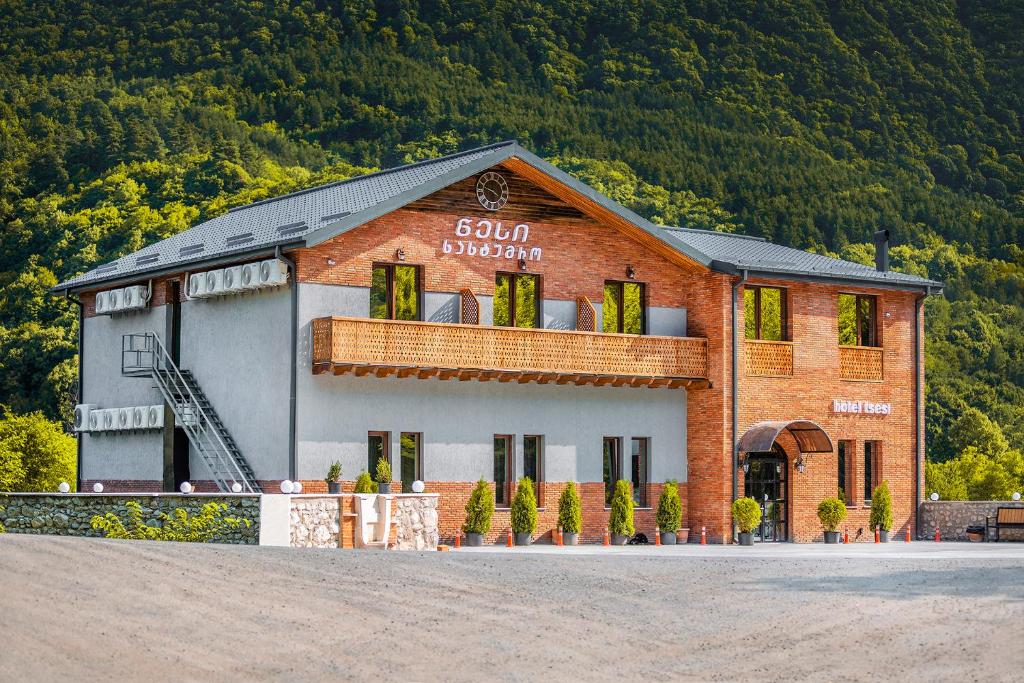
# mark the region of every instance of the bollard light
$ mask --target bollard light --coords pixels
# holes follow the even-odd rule
[[[930,496],[930,500],[935,501],[939,500],[939,495],[937,492],[933,492]]]
[[[61,481],[58,488],[60,492],[64,494],[69,493],[70,489],[70,485],[67,482]]]
[[[183,481],[179,488],[182,494],[187,494],[191,493],[194,489],[193,485],[187,481]]]
[[[293,481],[292,484],[292,493],[297,494],[302,493],[303,487],[300,481]]]
[[[94,493],[102,493],[104,489],[104,488],[102,484],[103,483],[97,482],[92,486]]]
[[[417,480],[412,483],[412,491],[415,493],[422,493],[425,487],[423,481]]]
[[[1014,492],[1012,495],[1012,500],[1016,501],[1020,501],[1021,499],[1021,493],[1019,492]]]
[[[234,482],[231,486],[231,491],[234,493],[239,493],[242,491],[242,487],[240,483],[236,482]]]
[[[286,494],[291,494],[293,491],[293,483],[289,480],[286,479],[281,482],[280,487],[281,493]]]

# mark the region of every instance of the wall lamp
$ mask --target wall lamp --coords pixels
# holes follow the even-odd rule
[[[527,264],[526,259],[520,258],[518,262],[519,269],[525,271],[527,268]]]
[[[799,455],[794,462],[794,467],[798,473],[803,474],[806,472],[806,462],[802,455]]]
[[[395,253],[395,258],[399,261],[404,261],[406,257],[404,250],[402,248],[398,248]]]
[[[738,457],[737,463],[739,468],[745,473],[749,472],[750,464],[747,458],[745,453],[740,453]]]
[[[628,279],[636,279],[636,272],[632,265],[627,265],[626,274]]]
[[[326,262],[328,266],[332,266],[336,265],[336,260],[333,258],[327,257]]]

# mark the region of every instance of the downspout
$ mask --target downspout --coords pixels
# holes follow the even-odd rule
[[[732,282],[732,343],[731,348],[732,412],[732,502],[738,498],[738,478],[737,471],[739,466],[738,449],[738,351],[739,338],[737,322],[738,318],[738,295],[739,287],[745,284],[748,280],[748,270],[742,270],[742,279]],[[735,541],[736,527],[733,523],[733,536]]]
[[[84,344],[84,303],[79,299],[71,296],[70,292],[65,292],[66,298],[78,306],[79,311],[78,320],[79,325],[78,334],[78,403],[84,403],[84,379],[83,372]],[[82,437],[80,433],[76,435],[76,484],[75,491],[80,493],[82,481],[82,468],[83,460]]]
[[[922,342],[920,329],[923,304],[926,297],[932,293],[929,285],[924,293],[915,298],[914,325],[914,414],[915,436],[915,467],[914,494],[915,538],[921,538],[921,473],[924,457],[924,441],[922,437],[921,410],[923,388],[921,379],[922,357]]]
[[[297,370],[298,311],[298,289],[297,274],[295,262],[284,256],[279,245],[275,250],[275,258],[279,259],[285,263],[289,268],[291,276],[290,354],[289,424],[289,480],[296,480],[297,476],[296,420]]]

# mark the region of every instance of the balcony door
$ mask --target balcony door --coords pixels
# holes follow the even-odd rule
[[[413,321],[422,319],[421,270],[419,266],[399,264],[373,264],[370,297],[370,317],[375,319],[406,320]]]
[[[526,328],[540,328],[540,276],[531,274],[515,273],[496,273],[495,290],[493,305],[493,315],[494,325],[499,326]]]

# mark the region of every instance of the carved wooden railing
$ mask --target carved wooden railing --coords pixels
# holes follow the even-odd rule
[[[577,298],[577,322],[576,329],[580,331],[585,331],[596,332],[596,326],[597,318],[596,309],[587,297],[581,296]]]
[[[442,378],[515,379],[522,381],[630,384],[648,386],[685,386],[692,380],[707,378],[707,339],[700,338],[630,335],[558,330],[544,330],[453,324],[332,317],[312,321],[313,372],[323,371],[366,373],[433,376],[439,371]]]
[[[842,379],[866,381],[881,381],[883,377],[883,349],[878,347],[846,346],[839,346],[839,355],[840,375]]]
[[[755,376],[780,377],[793,375],[793,342],[744,339],[745,368],[747,376]]]
[[[460,321],[464,324],[476,325],[479,324],[479,311],[480,313],[479,303],[472,291],[468,289],[462,289],[460,293],[461,297],[461,316]]]

